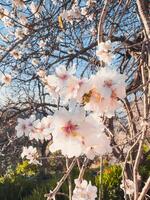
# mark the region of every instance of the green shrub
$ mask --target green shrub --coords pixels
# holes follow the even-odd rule
[[[47,179],[43,179],[40,175],[39,171],[36,166],[31,165],[26,161],[23,162],[17,165],[16,169],[13,170],[10,166],[5,175],[0,177],[0,200],[32,200],[30,199],[35,200],[33,199],[40,200],[45,200],[44,195],[46,193],[47,193],[55,187],[58,181],[62,176],[62,172],[60,173],[53,174],[51,177],[47,177]],[[68,189],[67,184],[63,184],[63,186],[59,192],[63,192],[67,193]],[[65,200],[65,198],[63,199],[62,197],[58,196],[58,200]]]
[[[57,176],[58,175],[56,175],[51,178],[45,181],[40,181],[38,185],[33,189],[32,194],[29,195],[23,198],[22,200],[44,200],[47,199],[43,196],[47,193],[49,193],[49,191],[54,189],[57,184],[57,183],[59,179]],[[62,186],[59,191],[61,193],[67,194],[68,192],[68,184],[67,179]],[[68,198],[66,196],[62,195],[57,195],[56,199],[59,200],[68,200]]]
[[[19,175],[20,174],[21,175],[27,176],[31,177],[29,176],[34,176],[38,173],[38,169],[36,165],[30,165],[26,159],[24,162],[23,160],[23,162],[18,164],[15,171],[17,175],[18,174]]]
[[[30,164],[26,161],[25,161],[20,164],[19,163],[14,171],[10,166],[7,171],[5,175],[0,177],[0,199],[5,200],[19,200],[23,197],[21,196],[27,196],[25,195],[31,194],[32,190],[36,187],[37,183],[36,175],[37,171],[37,170],[34,166],[28,165]]]
[[[143,146],[143,157],[139,167],[139,172],[142,178],[142,184],[147,180],[150,175],[150,146],[145,144]]]
[[[121,174],[122,170],[120,166],[118,165],[112,165],[114,166],[105,167],[102,174],[102,186],[101,184],[102,190],[102,195],[104,200],[122,200],[124,199],[124,195],[122,190],[120,189],[121,179],[122,181]],[[97,176],[96,179],[96,184],[99,188],[100,186],[100,176]]]
[[[5,175],[0,177],[0,200],[45,200],[44,194],[50,192],[48,191],[53,190],[64,173],[63,170],[56,170],[52,168],[49,169],[55,171],[55,173],[50,173],[48,177],[42,177],[39,172],[41,171],[35,166],[31,165],[26,161],[25,161],[17,165],[16,169],[8,168],[8,169]],[[102,177],[102,186],[101,184],[102,192],[102,200],[123,200],[124,196],[123,192],[120,188],[121,181],[122,179],[121,175],[122,171],[120,165],[115,165],[109,166],[105,162]],[[99,165],[95,168],[87,167],[89,168],[85,172],[84,177],[87,181],[91,181],[93,185],[96,185],[99,189],[100,185],[100,176],[98,175],[99,171]],[[150,173],[150,159],[148,153],[143,162],[140,166],[140,172],[142,179],[142,181],[146,179]],[[72,189],[74,189],[74,179],[78,178],[79,171],[77,167],[72,170],[71,174],[72,185]],[[59,192],[62,193],[68,194],[68,183],[67,179],[62,186]],[[56,200],[68,200],[68,197],[61,195],[57,195]]]

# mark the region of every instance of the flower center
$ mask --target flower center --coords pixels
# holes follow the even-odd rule
[[[112,86],[112,80],[106,80],[108,81],[104,81],[104,87],[106,87],[111,88]]]
[[[114,101],[115,100],[117,99],[117,95],[115,90],[112,90],[111,97]]]
[[[67,74],[63,74],[58,76],[61,80],[66,80],[68,78]]]
[[[89,93],[84,94],[82,100],[83,104],[89,103],[92,98],[92,101],[96,102],[94,103],[98,103],[102,102],[103,98],[100,94],[100,93],[97,92],[96,89],[93,89],[89,91]]]
[[[77,132],[76,131],[78,127],[78,125],[74,124],[69,120],[65,126],[63,127],[62,128],[62,129],[64,132],[66,136],[71,135],[75,137],[76,135],[77,137]]]
[[[82,80],[78,82],[79,86],[81,87],[82,86],[84,82]]]
[[[22,130],[26,130],[27,128],[25,124],[22,124]]]
[[[103,98],[102,97],[96,90],[97,89],[93,89],[91,92],[93,93],[91,93],[92,101],[93,99],[95,103],[100,103],[101,102]]]

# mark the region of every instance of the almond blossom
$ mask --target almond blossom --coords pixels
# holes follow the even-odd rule
[[[100,61],[102,61],[107,64],[108,64],[112,61],[113,57],[112,50],[112,46],[110,41],[105,41],[107,42],[103,42],[99,43],[96,51],[96,54]]]
[[[67,80],[74,74],[75,74],[76,70],[75,66],[72,66],[72,68],[69,68],[67,71],[66,68],[64,65],[62,65],[57,68],[56,69],[55,74],[56,72],[56,76],[58,79],[59,84],[58,82],[60,88],[62,83],[63,85],[66,81]]]
[[[83,139],[81,134],[80,133],[80,126],[84,119],[85,115],[84,111],[80,112],[76,112],[72,113],[67,111],[67,110],[63,108],[58,111],[55,112],[52,124],[52,129],[53,143],[50,147],[50,151],[55,152],[53,151],[61,150],[62,154],[69,157],[78,156],[76,157],[80,156],[83,151],[84,145]]]
[[[25,35],[23,29],[19,28],[18,27],[15,31],[15,37],[18,39],[23,39]]]
[[[80,103],[83,103],[86,98],[86,97],[85,93],[86,95],[89,91],[89,86],[90,80],[86,78],[81,78],[83,79],[79,79],[78,82],[79,87],[76,98],[76,101]]]
[[[134,191],[135,191],[134,186],[134,185],[133,181],[129,179],[124,179],[126,180],[122,180],[122,182],[120,186],[120,187],[125,193],[129,195],[133,195]]]
[[[4,17],[2,20],[4,24],[5,27],[10,27],[14,26],[14,24],[12,20],[7,17]]]
[[[25,7],[24,1],[22,0],[12,0],[13,5],[16,7],[21,7],[21,8]]]
[[[39,43],[39,47],[42,48],[44,48],[46,45],[46,41],[41,40]]]
[[[59,94],[57,88],[57,79],[55,75],[50,75],[42,77],[41,78],[42,80],[45,85],[45,89],[48,91],[52,98],[53,99],[57,100],[59,96]]]
[[[19,18],[19,22],[23,25],[26,25],[28,22],[27,18],[23,15]]]
[[[81,14],[83,15],[87,15],[88,11],[86,7],[82,8],[81,9]]]
[[[39,64],[39,60],[35,58],[32,59],[32,64],[34,65],[38,65]]]
[[[0,6],[0,19],[2,19],[5,15],[5,9],[4,8]]]
[[[112,152],[112,149],[110,145],[110,141],[109,139],[104,132],[105,127],[100,119],[94,114],[90,114],[90,115],[86,117],[86,121],[84,125],[85,129],[82,128],[82,130],[86,132],[87,135],[86,136],[84,142],[85,142],[85,146],[84,153],[87,157],[88,159],[92,160],[96,157],[94,156],[101,156]]]
[[[97,196],[97,190],[96,186],[93,186],[90,181],[89,183],[85,180],[79,181],[81,180],[76,179],[75,182],[75,190],[74,188],[73,193],[72,200],[95,200]]]
[[[47,76],[46,75],[46,74],[45,70],[41,69],[40,68],[37,72],[37,75],[42,78],[43,77]]]
[[[2,74],[1,81],[2,83],[8,85],[10,84],[12,80],[12,76],[9,74],[4,74],[3,76]]]
[[[86,2],[87,7],[89,7],[93,5],[91,4],[96,4],[96,0],[87,0],[87,4]]]
[[[43,117],[41,121],[39,120],[34,121],[33,123],[33,127],[30,133],[29,134],[29,139],[32,140],[34,139],[38,141],[38,140],[42,141],[46,140],[50,140],[52,139],[51,134],[51,128],[50,130],[51,126],[52,116],[46,116],[48,117]]]
[[[0,7],[0,20],[1,18],[3,22],[4,18],[6,19],[7,18],[8,19],[7,15],[8,17],[9,15],[9,11],[1,6]]]
[[[102,123],[103,122],[100,122],[99,118],[92,115],[86,116],[86,114],[83,108],[78,107],[74,110],[68,111],[66,109],[62,108],[58,111],[55,112],[51,127],[52,127],[53,144],[50,147],[50,151],[55,152],[53,151],[60,150],[61,150],[62,154],[66,156],[71,157],[75,156],[77,157],[83,154],[86,154],[89,159],[94,159],[95,155],[100,155],[110,151],[111,147],[110,149],[109,140],[105,137],[107,136],[103,136],[104,127]],[[91,153],[90,151],[91,149],[95,150]]]
[[[125,76],[120,74],[116,71],[115,70],[111,70],[108,68],[102,68],[97,74],[91,77],[89,83],[88,88],[89,86],[89,92],[87,92],[87,88],[84,96],[83,94],[83,100],[85,105],[85,109],[91,111],[93,111],[100,114],[104,114],[108,117],[110,117],[114,115],[114,112],[120,105],[118,101],[118,98],[124,98],[126,94],[125,89]]]
[[[18,122],[17,126],[15,128],[17,132],[17,134],[16,132],[17,137],[22,137],[23,135],[28,136],[30,135],[28,134],[32,131],[33,127],[33,123],[35,120],[35,116],[33,115],[31,115],[30,118],[24,119],[18,118],[17,122]]]
[[[29,7],[32,13],[32,15],[33,13],[35,17],[39,18],[40,16],[41,6],[36,5],[33,1],[32,2]]]
[[[64,10],[61,14],[62,19],[65,19],[66,21],[71,23],[72,24],[74,23],[72,22],[76,19],[77,20],[81,18],[81,12],[79,8],[75,3],[72,7],[72,9],[68,10]]]
[[[22,57],[21,52],[15,49],[10,52],[10,53],[16,60],[21,58]]]
[[[31,146],[27,147],[23,147],[23,152],[22,150],[21,157],[24,158],[25,158],[30,161],[28,162],[31,164],[35,164],[36,165],[41,163],[37,160],[39,157],[37,150],[37,149]]]
[[[66,67],[63,65],[59,66],[61,67],[56,68],[55,75],[49,75],[42,80],[46,83],[46,88],[49,92],[51,94],[55,97],[54,98],[58,96],[59,95],[67,95],[65,94],[69,91],[73,92],[71,91],[75,90],[74,85],[77,84],[73,81],[76,81],[74,77],[73,79],[73,75],[75,72],[76,71],[74,65],[71,69],[67,70],[66,71]],[[68,84],[68,89],[67,86],[67,82]],[[73,84],[74,83],[76,84]],[[70,93],[69,94],[70,96]]]
[[[71,77],[67,80],[65,85],[64,88],[61,89],[59,93],[62,98],[62,99],[64,103],[73,98],[76,98],[78,94],[78,91],[80,87],[78,78],[77,78],[74,76]]]

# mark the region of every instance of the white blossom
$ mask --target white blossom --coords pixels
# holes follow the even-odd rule
[[[105,41],[107,42],[103,42],[99,43],[98,48],[97,46],[96,54],[100,61],[102,61],[106,63],[107,64],[109,64],[112,60],[114,56],[112,53],[112,45],[110,41]]]
[[[23,15],[19,18],[19,22],[23,25],[26,25],[28,22],[27,18]]]
[[[93,159],[96,155],[101,155],[110,152],[111,150],[109,143],[109,141],[103,132],[104,128],[103,124],[98,117],[91,114],[87,116],[83,108],[79,108],[79,106],[76,107],[76,108],[69,111],[63,108],[58,111],[55,112],[51,127],[52,129],[53,143],[50,147],[51,152],[52,151],[61,150],[62,154],[69,157],[77,156],[77,157],[83,154],[86,154],[89,159]],[[93,149],[92,156],[90,150]]]
[[[93,21],[94,15],[93,13],[87,16],[87,20],[92,21]]]
[[[133,195],[134,191],[135,191],[134,186],[134,185],[133,181],[129,179],[124,179],[126,180],[122,180],[122,182],[120,186],[120,187],[125,193],[129,195]]]
[[[9,85],[10,84],[12,80],[12,76],[9,74],[3,74],[1,78],[1,82],[4,84]]]
[[[31,62],[32,62],[33,65],[38,65],[39,63],[39,59],[33,58]]]
[[[70,10],[64,10],[61,14],[62,19],[65,19],[66,21],[71,23],[72,24],[74,20],[77,20],[81,18],[81,12],[78,6],[74,4]]]
[[[67,101],[69,97],[70,99],[70,93],[66,93],[70,91],[72,92],[76,90],[74,87],[75,86],[74,83],[76,81],[72,74],[74,74],[76,70],[74,66],[68,70],[65,69],[67,68],[63,65],[59,66],[61,67],[56,68],[55,75],[50,75],[46,77],[45,78],[46,84],[46,88],[49,92],[49,93],[53,95],[54,98],[58,98],[56,97],[60,95],[64,96],[67,95],[66,97]]]
[[[44,117],[40,120],[37,120],[33,122],[33,127],[29,134],[29,139],[32,140],[34,139],[38,141],[38,140],[42,141],[47,140],[51,140],[51,126],[52,116],[46,116],[48,117]]]
[[[90,181],[89,183],[85,180],[79,181],[81,180],[76,179],[75,182],[75,190],[74,188],[73,193],[72,200],[95,200],[97,196],[97,190],[96,186],[93,186]]]
[[[12,20],[7,17],[4,17],[2,20],[4,24],[5,27],[10,27],[14,26],[14,24]]]
[[[83,139],[80,133],[80,125],[83,121],[84,119],[84,115],[85,115],[83,111],[81,112],[77,112],[71,113],[67,111],[68,110],[62,108],[58,111],[55,112],[52,124],[52,129],[53,143],[50,147],[50,150],[53,152],[57,150],[61,150],[62,154],[69,157],[78,156],[80,156],[83,151],[84,146],[82,140]]]
[[[33,123],[35,120],[35,116],[33,115],[30,116],[32,117],[25,119],[18,118],[17,123],[18,121],[18,124],[15,128],[17,132],[16,135],[17,133],[17,137],[22,137],[23,135],[28,136],[29,136],[29,134],[33,128]]]
[[[0,19],[1,19],[5,16],[5,12],[4,8],[0,6]]]
[[[46,41],[40,40],[39,45],[40,48],[42,48],[46,46]]]
[[[5,15],[4,16],[8,18],[9,14],[9,11],[7,9],[0,7],[1,8],[1,12]],[[3,20],[3,19],[2,18],[2,20]]]
[[[25,158],[30,161],[28,162],[31,164],[35,164],[36,165],[41,163],[37,160],[39,157],[37,150],[37,149],[31,146],[27,147],[23,147],[23,152],[22,150],[21,157],[24,158]]]
[[[44,69],[40,69],[37,71],[37,75],[40,77],[45,77],[46,73]]]
[[[16,60],[21,58],[22,57],[21,52],[15,49],[10,52],[10,53]]]
[[[88,12],[86,7],[82,8],[81,9],[81,14],[83,15],[87,15],[87,11]]]
[[[23,30],[19,28],[17,28],[15,32],[15,37],[18,39],[23,39],[25,35]]]
[[[23,0],[12,0],[12,2],[15,7],[19,7],[24,8],[25,6],[25,5]]]
[[[123,98],[126,96],[125,87],[125,76],[120,74],[116,71],[108,68],[102,68],[97,74],[92,76],[87,87],[88,87],[89,92],[87,92],[87,88],[86,88],[84,97],[83,98],[85,105],[85,109],[91,111],[93,111],[99,114],[104,114],[108,117],[110,117],[114,115],[114,111],[118,108],[120,107],[120,102],[119,104],[118,98]]]
[[[91,4],[96,4],[96,0],[87,0],[86,6],[89,7],[93,5]]]
[[[76,98],[77,96],[80,85],[79,86],[79,81],[75,76],[71,76],[66,82],[66,83],[63,88],[62,87],[59,93],[62,98],[64,102],[64,103],[68,101],[69,99]]]
[[[33,1],[32,2],[29,7],[32,13],[32,15],[33,13],[35,17],[39,18],[40,17],[41,7],[41,6],[36,5]]]

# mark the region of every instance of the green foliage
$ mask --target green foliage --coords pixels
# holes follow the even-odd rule
[[[150,151],[150,146],[145,144],[143,144],[142,148],[144,153],[148,153],[146,152]]]
[[[27,176],[31,176],[36,175],[38,171],[37,166],[33,165],[30,165],[27,160],[26,161],[22,161],[24,162],[18,164],[15,171],[16,171],[16,174],[19,174]]]
[[[145,144],[143,146],[143,156],[141,164],[140,162],[139,171],[142,178],[142,181],[145,182],[150,175],[150,146]]]
[[[22,200],[37,200],[37,196],[38,198],[38,200],[45,200],[44,194],[45,195],[47,192],[48,194],[51,188],[51,190],[56,186],[58,179],[57,180],[55,175],[55,177],[52,178],[54,179],[50,179],[48,180],[43,182],[43,181],[36,186],[37,187],[33,189],[32,194],[23,198]],[[60,190],[60,194],[61,193],[67,194],[68,192],[68,188],[67,184],[68,185],[66,181],[61,188]],[[68,198],[65,198],[67,197],[61,195],[57,195],[57,200],[68,200]]]
[[[13,170],[10,166],[5,175],[0,177],[0,200],[32,200],[30,199],[35,200],[33,199],[40,200],[45,200],[44,195],[44,194],[49,192],[49,190],[54,188],[61,177],[62,176],[62,172],[60,173],[56,173],[51,176],[51,178],[45,180],[38,174],[40,174],[36,166],[31,165],[26,161],[23,162],[17,165],[16,169]],[[64,183],[60,191],[61,192],[67,193],[68,191],[68,187],[66,183]],[[57,200],[64,200],[67,198],[62,198],[62,196],[58,196]]]
[[[24,196],[30,194],[32,190],[36,185],[36,180],[34,179],[28,179],[22,176],[21,178],[21,176],[17,176],[13,182],[12,182],[8,180],[6,181],[2,184],[0,184],[0,199],[7,200],[20,200],[22,196]]]
[[[26,161],[22,163],[17,165],[17,167],[14,171],[10,166],[7,171],[5,175],[0,177],[0,199],[7,200],[20,200],[22,196],[24,196],[30,194],[34,187],[36,186],[37,182],[36,178],[32,175],[34,174],[35,176],[36,172],[36,169],[34,172],[34,167],[28,164]]]
[[[51,171],[56,173],[51,173],[45,178],[40,175],[39,170],[36,166],[31,165],[26,161],[25,161],[17,165],[16,169],[8,168],[8,169],[5,175],[0,177],[0,200],[45,200],[44,194],[50,192],[48,191],[53,190],[64,173],[64,169],[60,168],[55,170],[55,166],[48,169]],[[105,162],[102,175],[102,194],[103,200],[123,200],[124,196],[123,192],[120,188],[121,181],[122,179],[121,175],[122,171],[121,167],[119,165],[115,165],[109,166]],[[100,187],[100,176],[98,175],[99,171],[99,164],[96,168],[89,167],[85,172],[84,176],[86,180],[91,181],[93,185],[97,184],[97,187]],[[150,160],[149,155],[147,150],[144,155],[144,162],[140,166],[140,172],[143,183],[150,174]],[[76,166],[71,173],[72,187],[74,190],[74,179],[78,178],[79,171]],[[68,179],[62,186],[59,192],[61,193],[68,194]],[[56,200],[66,200],[69,198],[58,194]]]
[[[102,176],[102,187],[103,199],[116,200],[123,200],[123,192],[120,188],[121,180],[121,173],[122,171],[120,166],[118,165],[114,165],[109,167],[104,168]],[[100,176],[97,176],[96,179],[96,184],[99,188],[100,186]]]
[[[44,183],[37,186],[35,186],[37,187],[33,189],[32,194],[27,196],[21,200],[37,200],[38,197],[38,200],[45,200],[44,194],[48,193],[50,189],[50,183],[48,182],[44,182]]]

